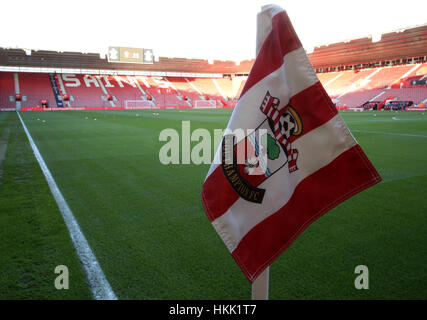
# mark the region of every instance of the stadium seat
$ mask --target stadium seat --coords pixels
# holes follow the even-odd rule
[[[74,98],[73,106],[78,107],[100,107],[111,106],[109,102],[102,100],[103,91],[102,91],[96,77],[89,75],[75,74],[61,74],[62,81],[66,90],[68,94]]]
[[[56,100],[54,96],[51,83],[49,78],[49,74],[45,73],[23,73],[18,74],[19,83],[20,89],[21,94],[26,96],[26,101],[22,101],[21,104],[22,107],[35,107],[36,105],[40,105],[42,100],[46,100],[48,105],[51,107],[56,107]]]
[[[0,108],[16,108],[16,103],[14,97],[15,93],[14,78],[14,74],[10,72],[0,72]]]

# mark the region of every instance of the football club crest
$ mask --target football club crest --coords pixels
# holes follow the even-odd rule
[[[259,108],[266,118],[260,123],[256,129],[239,141],[234,134],[225,135],[223,139],[222,148],[222,169],[227,180],[240,197],[248,201],[256,203],[262,203],[266,189],[258,188],[261,183],[280,170],[288,170],[290,174],[298,169],[297,163],[298,155],[298,150],[292,147],[292,141],[303,132],[303,124],[301,119],[296,110],[290,105],[280,105],[280,100],[272,96],[268,90]]]

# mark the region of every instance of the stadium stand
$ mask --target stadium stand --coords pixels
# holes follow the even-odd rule
[[[195,100],[196,101],[202,99],[200,95],[197,91],[196,89],[191,86],[189,80],[184,77],[167,77],[168,80],[180,94],[182,98],[184,101],[188,101],[187,105],[189,104],[192,106]]]
[[[221,90],[221,95],[226,99],[234,99],[237,95],[238,87],[238,85],[236,89],[236,84],[233,78],[222,78],[220,79],[215,79],[213,80],[220,89],[218,90]]]
[[[237,98],[239,98],[241,94],[246,83],[247,78],[242,80],[241,81],[236,97]]]
[[[194,90],[196,90],[200,97],[199,101],[209,101],[213,105],[218,106],[216,105],[222,106],[226,105],[225,97],[222,96],[220,92],[223,90],[214,84],[214,79],[201,78],[186,78],[192,88],[193,86]],[[197,100],[193,102],[193,106],[197,106]]]
[[[327,92],[334,97],[338,106],[355,107],[360,105],[370,100],[384,98],[392,96],[399,100],[409,100],[417,104],[421,103],[427,96],[426,87],[420,84],[416,90],[405,90],[413,86],[410,84],[423,77],[423,75],[411,76],[406,76],[413,74],[418,70],[424,71],[424,65],[416,64],[418,65],[407,65],[382,68],[365,69],[360,72],[361,78],[351,77],[352,70],[343,72],[350,81],[346,82],[346,77],[340,77],[332,88],[326,85]],[[370,72],[371,76],[364,77],[362,73],[366,73]]]
[[[52,86],[49,78],[49,74],[43,73],[19,73],[18,76],[19,81],[20,93],[24,96],[26,96],[26,100],[21,102],[21,107],[34,107],[42,105],[42,100],[46,100],[49,107],[57,107],[56,99],[54,95]]]
[[[152,64],[117,63],[111,62],[98,54],[73,52],[33,51],[28,55],[28,50],[0,48],[0,108],[31,107],[39,105],[44,101],[50,107],[129,107],[196,107],[199,102],[211,102],[218,107],[233,107],[241,93],[254,60],[242,61],[238,63],[231,61],[157,57]],[[369,101],[383,100],[389,97],[419,104],[425,103],[427,98],[427,54],[425,49],[427,41],[427,25],[383,34],[380,41],[374,41],[370,38],[364,38],[318,47],[308,56],[316,71],[319,79],[338,107],[357,107]],[[15,93],[22,100],[15,102]]]
[[[145,77],[144,85],[146,86],[146,89],[153,98],[154,98],[156,106],[164,106],[168,107],[179,106],[189,106],[186,102],[178,98],[178,91],[174,87],[169,80],[162,77]]]
[[[337,106],[342,107],[348,107],[348,108],[360,106],[364,103],[371,100],[375,100],[377,99],[381,100],[381,98],[385,98],[385,90],[379,89],[375,89],[377,90],[368,90],[360,91],[349,93],[341,97],[337,102]]]
[[[369,69],[365,70],[358,71],[345,71],[338,73],[333,73],[337,75],[328,82],[324,84],[325,88],[330,96],[335,97],[343,94],[351,90],[355,90],[363,85],[365,80],[375,72],[375,71]]]
[[[202,94],[202,95],[206,95],[213,98],[217,99],[221,98],[221,95],[212,80],[212,79],[197,78],[189,79],[189,81],[191,81],[193,86],[197,88]]]
[[[16,107],[15,97],[14,74],[10,72],[0,72],[0,108],[9,109],[15,109]]]
[[[406,88],[402,89],[391,89],[387,90],[385,95],[390,96],[392,96],[396,98],[396,100],[403,101],[413,101],[415,105],[416,104],[422,103],[427,97],[426,92],[427,88]]]
[[[327,73],[318,73],[317,75],[319,80],[322,84],[325,87],[335,81],[340,76],[342,72],[329,72]]]
[[[110,105],[125,107],[126,105],[126,101],[137,101],[146,100],[146,95],[137,81],[135,77],[123,76],[111,76],[105,75],[98,78],[101,80],[107,93],[107,94],[102,97],[107,101],[111,101]]]
[[[81,107],[94,107],[109,106],[110,104],[106,102],[103,98],[105,95],[101,88],[97,78],[93,75],[71,74],[59,74],[60,79],[61,78],[67,93],[70,95],[71,105]]]
[[[148,77],[75,74],[57,74],[57,82],[59,90],[56,95],[48,74],[40,73],[16,73],[22,97],[21,107],[34,107],[41,104],[42,100],[46,100],[49,107],[60,107],[61,94],[66,94],[70,97],[69,105],[73,107],[126,107],[130,106],[159,107],[195,107],[198,101],[216,101],[215,107],[234,106],[244,84],[245,79],[233,80],[222,78]],[[319,73],[319,78],[329,94],[340,107],[355,107],[373,99],[380,99],[387,96],[393,96],[399,99],[410,100],[417,104],[423,102],[427,97],[427,87],[425,83],[426,73],[403,78],[400,77],[413,69],[413,65],[383,68],[365,69],[358,72],[353,71],[333,72],[325,76]],[[15,102],[14,73],[6,72],[0,72],[0,99],[2,108],[15,108]],[[55,100],[55,95],[60,98]]]
[[[394,83],[398,81],[406,74],[411,71],[414,66],[410,65],[405,65],[401,66],[397,66],[381,68],[376,68],[375,71],[378,71],[369,79],[370,81],[365,85],[365,89],[369,89],[386,88]]]

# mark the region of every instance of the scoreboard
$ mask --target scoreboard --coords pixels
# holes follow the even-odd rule
[[[131,63],[151,64],[154,62],[154,58],[153,49],[138,48],[122,47],[108,47],[108,62]]]

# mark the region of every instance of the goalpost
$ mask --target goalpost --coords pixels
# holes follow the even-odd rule
[[[199,109],[208,108],[217,108],[217,101],[215,100],[195,100],[194,107],[195,108]]]
[[[125,100],[125,108],[128,109],[149,109],[154,108],[154,105],[152,101],[146,100]]]

